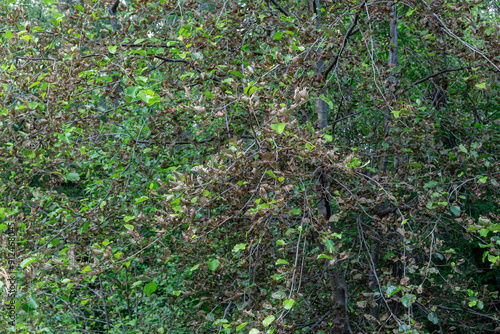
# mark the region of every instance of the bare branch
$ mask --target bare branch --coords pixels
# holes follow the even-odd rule
[[[348,40],[350,36],[354,34],[354,32],[353,31],[358,22],[359,17],[360,13],[358,12],[355,17],[353,23],[348,30],[344,39],[341,47],[339,51],[333,61],[325,72],[324,74],[324,78],[326,79],[328,75],[333,69],[337,67],[337,65],[338,61],[344,50]],[[357,28],[356,32],[360,30],[358,29]]]

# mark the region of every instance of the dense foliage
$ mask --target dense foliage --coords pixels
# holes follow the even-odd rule
[[[16,326],[0,321],[0,333],[301,333],[486,333],[500,330],[500,106],[500,7],[493,1],[437,0],[377,1],[291,0],[21,1],[0,1],[0,218],[3,312],[6,318],[7,291],[15,281]],[[15,226],[16,253],[8,244],[8,224]],[[16,267],[7,271],[8,254],[16,255]]]

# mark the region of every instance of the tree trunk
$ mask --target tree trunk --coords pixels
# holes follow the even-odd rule
[[[398,39],[397,4],[393,3],[393,9],[390,22],[390,41],[388,65],[390,69],[394,69],[398,63]],[[391,72],[389,79],[389,98],[388,105],[385,109],[384,132],[385,137],[389,136],[390,130],[391,108],[392,103],[396,100],[395,92],[398,84],[395,72]],[[375,271],[379,264],[380,258],[380,246],[376,243],[371,245],[370,253],[369,255],[374,263],[373,271],[370,275],[369,285],[372,291],[375,292],[379,289],[376,279],[376,273]],[[374,317],[378,321],[380,317],[381,300],[372,300],[370,308],[370,315]],[[389,153],[387,153],[384,158],[383,165],[383,173],[387,172],[389,157]],[[395,167],[396,168],[397,155],[394,155]],[[386,143],[390,145],[390,141],[386,139]],[[379,323],[371,323],[375,327]]]
[[[397,35],[398,37],[397,18],[397,4],[393,2],[393,8],[392,17],[390,23],[390,41],[389,56],[389,60],[388,64],[391,69],[396,67],[398,62],[398,42]],[[391,110],[390,106],[396,98],[395,93],[397,85],[397,79],[392,71],[389,80],[389,89],[390,99],[387,104],[389,104],[385,110],[385,114],[384,129],[385,136],[389,136],[390,128],[389,124],[391,116]],[[388,164],[389,156],[388,154],[384,157],[383,168],[384,173],[386,173]]]
[[[335,308],[336,322],[341,324],[339,333],[352,333],[349,322],[348,307],[348,293],[347,284],[345,278],[345,273],[342,267],[342,261],[336,261],[335,266],[329,272],[330,283],[332,291],[332,299]],[[329,186],[327,176],[321,170],[317,185],[319,198],[317,203],[318,215],[321,219],[329,220],[331,216],[331,206],[328,195],[328,190]],[[323,130],[328,124],[328,110],[327,103],[319,97],[326,92],[323,88],[316,94],[315,105],[315,110],[318,117],[318,129]],[[309,5],[310,9],[316,16],[316,29],[320,28],[319,12],[320,6],[319,0],[309,0]],[[316,66],[316,75],[323,78],[324,66],[324,61],[322,57],[322,51],[319,47],[316,52],[319,56]],[[340,233],[342,228],[333,224],[330,225],[331,230]]]

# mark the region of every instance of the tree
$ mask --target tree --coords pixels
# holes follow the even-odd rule
[[[5,255],[3,277],[17,283],[18,293],[4,300],[16,303],[17,326],[21,332],[194,333],[262,333],[489,332],[499,327],[499,160],[498,9],[494,2],[434,1],[379,2],[365,1],[202,1],[128,1],[1,3],[1,55],[0,214],[3,251],[16,256],[17,265],[10,269]],[[7,243],[9,225],[15,228],[16,251]],[[14,332],[10,324],[3,324],[2,331]]]

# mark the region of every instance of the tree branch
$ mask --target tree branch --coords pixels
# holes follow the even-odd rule
[[[276,0],[270,0],[276,7],[280,12],[287,16],[291,16],[288,12],[279,5]]]
[[[23,57],[15,57],[14,59],[28,60],[37,61],[49,60],[50,61],[61,61],[60,59],[46,58],[39,58]]]
[[[348,40],[350,36],[354,34],[353,30],[357,24],[360,14],[360,12],[358,12],[355,17],[353,23],[348,30],[344,39],[341,47],[339,51],[331,64],[325,72],[324,77],[326,79],[330,71],[331,71],[335,68],[336,68],[338,61],[344,50]],[[359,31],[359,29],[358,28],[355,32]]]
[[[166,58],[159,56],[155,56],[157,55],[153,56],[158,59],[162,60],[166,62],[170,62],[174,63],[178,62],[179,63],[183,63],[190,64],[190,62],[186,60],[178,59],[174,59]]]
[[[440,75],[445,73],[457,71],[461,71],[462,70],[471,68],[473,66],[465,66],[467,67],[454,68],[442,70],[438,72],[436,72],[423,78],[418,80],[410,85],[407,89],[426,81],[432,78]]]

